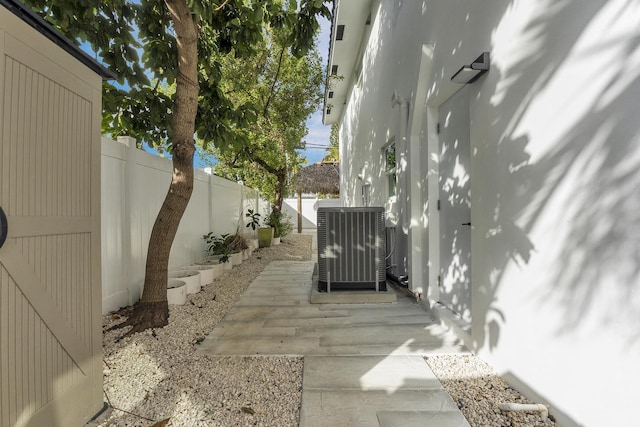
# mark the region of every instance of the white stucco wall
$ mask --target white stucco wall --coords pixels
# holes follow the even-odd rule
[[[637,101],[640,96],[640,2],[619,1],[458,1],[402,2],[382,0],[373,2],[371,35],[364,57],[363,85],[353,89],[341,121],[341,190],[345,206],[361,205],[359,173],[371,180],[374,206],[387,203],[381,148],[393,137],[401,150],[400,108],[390,103],[394,92],[410,101],[408,141],[410,145],[406,188],[400,171],[399,209],[410,209],[410,263],[417,267],[412,272],[412,286],[434,300],[437,294],[432,265],[437,265],[437,213],[430,198],[437,177],[437,152],[428,149],[435,142],[433,113],[456,89],[449,76],[487,50],[493,63],[490,72],[470,87],[473,321],[468,342],[519,390],[548,404],[561,425],[630,425],[637,419],[634,386],[640,379],[640,326],[640,195],[640,124]]]

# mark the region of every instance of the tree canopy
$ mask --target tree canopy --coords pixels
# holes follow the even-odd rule
[[[247,59],[239,59],[230,53],[222,59],[222,79],[221,88],[234,106],[252,105],[257,114],[254,120],[241,129],[243,144],[221,147],[214,151],[219,162],[215,168],[217,175],[242,180],[248,185],[259,190],[268,197],[277,209],[281,209],[281,201],[288,193],[289,175],[298,169],[305,159],[296,151],[305,148],[304,138],[308,131],[305,120],[319,107],[322,97],[323,71],[319,54],[312,48],[304,57],[296,58],[288,49],[285,35],[281,29],[267,28],[265,38],[256,45],[256,55]]]
[[[329,145],[325,152],[325,156],[322,161],[325,162],[339,162],[339,128],[337,124],[332,124],[329,139]]]
[[[105,82],[103,90],[103,133],[114,136],[129,135],[152,146],[171,151],[171,137],[174,93],[168,93],[163,88],[174,86],[179,72],[176,33],[167,2],[111,0],[97,2],[70,0],[23,0],[27,5],[76,42],[88,44],[102,63],[119,75],[117,82]],[[280,31],[282,42],[291,54],[301,58],[306,54],[319,27],[316,16],[322,14],[328,17],[331,13],[321,0],[269,0],[256,1],[248,0],[183,0],[197,22],[198,74],[199,89],[196,128],[198,139],[206,149],[213,144],[221,148],[247,146],[246,132],[237,132],[254,121],[259,113],[254,104],[238,102],[229,98],[221,86],[224,75],[221,62],[227,55],[252,61],[264,47],[265,25]]]

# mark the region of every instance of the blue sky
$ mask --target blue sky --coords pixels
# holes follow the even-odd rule
[[[330,126],[326,126],[322,124],[322,111],[323,105],[307,120],[309,132],[305,140],[309,146],[303,153],[310,164],[320,161],[325,155],[325,149],[311,148],[320,146],[325,147],[329,145]],[[326,18],[321,18],[321,27],[318,42],[318,49],[322,59],[325,68],[328,60],[328,55],[330,35],[330,23]]]

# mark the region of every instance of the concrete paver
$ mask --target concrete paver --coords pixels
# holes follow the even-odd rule
[[[303,383],[304,389],[317,389],[368,390],[381,390],[391,394],[399,390],[439,389],[441,384],[424,362],[422,356],[415,356],[400,355],[396,356],[309,356],[305,358],[305,365]]]
[[[427,426],[442,427],[468,427],[469,424],[461,412],[447,411],[438,412],[434,411],[380,411],[378,414],[378,420],[380,427],[423,427]]]
[[[393,408],[398,412],[402,411],[443,412],[454,412],[458,409],[447,393],[442,389],[420,390],[400,390],[390,395],[383,391],[333,390],[308,390],[304,389],[300,423],[300,427],[318,427],[355,426],[370,427],[379,425],[377,413]]]
[[[461,342],[415,302],[400,293],[394,303],[344,304],[337,303],[311,304],[311,293],[314,262],[284,261],[270,263],[201,345],[198,352],[216,355],[304,355],[303,390],[300,426],[401,426],[409,425],[468,426],[464,418],[422,358],[426,352],[454,353],[467,351]]]

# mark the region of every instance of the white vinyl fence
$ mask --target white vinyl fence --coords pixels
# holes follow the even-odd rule
[[[306,197],[303,197],[301,201],[302,213],[302,229],[316,228],[317,222],[317,211],[319,207],[338,207],[342,206],[342,199],[322,199]],[[297,232],[297,198],[285,198],[283,206],[283,212],[290,217],[290,221],[294,223],[294,232]]]
[[[150,154],[135,148],[135,139],[120,136],[118,142],[103,138],[102,143],[101,221],[102,225],[102,309],[104,313],[135,303],[140,297],[143,282],[148,243],[152,227],[169,186],[172,174],[171,160]],[[169,264],[170,270],[203,258],[205,247],[202,236],[211,231],[218,234],[234,232],[239,221],[242,232],[247,231],[245,212],[249,209],[257,210],[263,217],[269,212],[269,203],[259,197],[259,192],[239,184],[196,169],[193,194],[182,220],[172,247]]]

